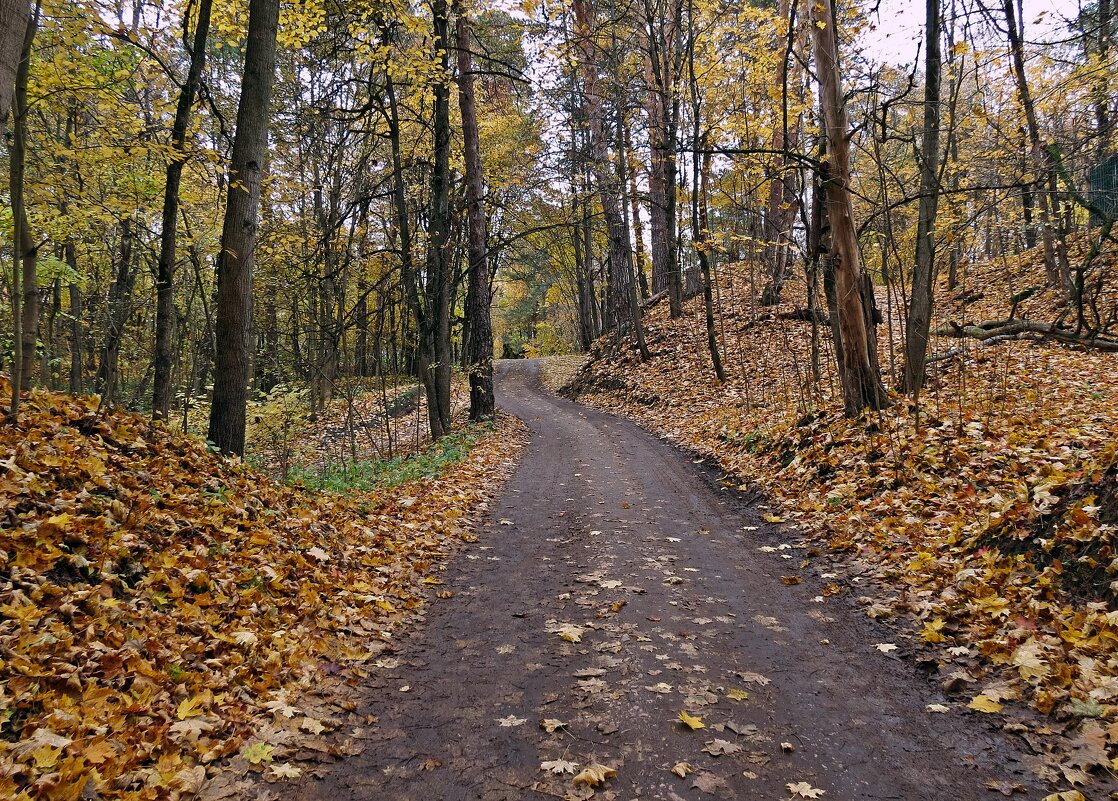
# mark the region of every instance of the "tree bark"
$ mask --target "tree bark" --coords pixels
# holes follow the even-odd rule
[[[619,198],[618,179],[611,169],[602,110],[600,79],[594,51],[593,35],[595,11],[591,0],[573,0],[575,23],[575,35],[580,66],[583,76],[583,92],[591,149],[591,159],[609,242],[610,289],[613,297],[613,307],[619,331],[627,324],[634,334],[642,360],[650,357],[644,338],[632,269],[632,253]]]
[[[168,419],[173,394],[172,377],[175,356],[174,333],[176,318],[174,303],[174,280],[176,269],[176,257],[177,223],[182,172],[189,158],[185,150],[185,142],[193,105],[198,92],[205,63],[212,0],[199,0],[198,11],[187,77],[180,91],[173,123],[170,143],[173,153],[167,167],[162,212],[162,225],[156,281],[157,298],[152,411],[154,420]],[[188,22],[184,19],[184,29]]]
[[[267,153],[271,98],[274,79],[279,0],[250,0],[246,55],[230,169],[226,210],[217,265],[217,288],[215,334],[216,351],[213,399],[209,423],[209,438],[222,453],[243,455],[251,348],[250,337],[253,294],[253,260],[256,241],[264,162]]]
[[[459,107],[461,112],[465,169],[465,189],[468,224],[467,246],[469,269],[465,313],[470,334],[466,359],[470,388],[470,420],[477,421],[491,419],[495,411],[493,387],[493,345],[488,265],[487,222],[484,198],[484,186],[471,48],[471,32],[463,11],[460,7],[456,21],[456,33]]]
[[[13,361],[11,373],[12,398],[9,415],[12,424],[17,423],[21,391],[30,386],[35,356],[35,347],[38,322],[37,248],[30,235],[24,193],[27,134],[26,121],[30,53],[37,29],[39,12],[37,7],[34,14],[23,17],[22,44],[19,48],[13,86],[8,97],[14,114],[14,123],[9,152],[9,186],[13,217],[12,305],[13,309]]]
[[[921,182],[914,270],[906,328],[903,391],[916,394],[924,384],[929,329],[934,297],[936,275],[935,252],[935,232],[939,195],[941,77],[942,77],[941,30],[939,0],[926,0],[925,89],[922,145],[920,149]]]
[[[6,124],[11,108],[23,43],[25,39],[31,14],[31,3],[26,0],[0,0],[0,125]]]
[[[827,155],[825,174],[826,211],[830,226],[834,288],[839,334],[836,350],[841,352],[839,363],[845,410],[848,416],[855,416],[866,408],[883,408],[887,400],[870,338],[874,333],[867,325],[865,281],[853,217],[853,208],[850,187],[848,120],[841,81],[834,16],[831,3],[826,0],[811,4],[811,25]]]
[[[1051,284],[1060,286],[1070,296],[1072,289],[1070,275],[1061,275],[1058,265],[1052,221],[1051,201],[1045,188],[1045,181],[1049,172],[1046,153],[1040,134],[1038,121],[1028,81],[1024,60],[1022,37],[1019,29],[1015,5],[1016,0],[1002,0],[1006,20],[1012,67],[1017,86],[1018,97],[1026,118],[1026,132],[1029,139],[1032,165],[1036,175],[1033,183],[1039,204],[1041,237],[1044,253],[1046,273]]]

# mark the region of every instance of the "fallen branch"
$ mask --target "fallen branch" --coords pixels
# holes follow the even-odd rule
[[[1066,343],[1080,345],[1086,348],[1111,352],[1118,352],[1118,340],[1076,334],[1072,330],[1061,328],[1054,324],[1011,319],[990,321],[969,325],[960,325],[954,322],[933,331],[934,335],[947,337],[976,339],[984,345],[991,345],[999,342],[1013,340],[1035,340],[1054,339]],[[948,353],[932,357],[932,361],[949,358]]]

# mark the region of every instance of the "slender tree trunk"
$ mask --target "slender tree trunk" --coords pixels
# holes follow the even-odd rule
[[[1112,132],[1112,121],[1110,111],[1111,78],[1109,69],[1102,70],[1092,90],[1092,97],[1096,121],[1096,159],[1101,164],[1110,152]],[[1098,0],[1097,7],[1098,21],[1097,46],[1100,64],[1107,65],[1110,57],[1111,23],[1112,9],[1111,0]]]
[[[30,387],[35,357],[35,347],[38,324],[37,247],[30,234],[24,194],[27,135],[26,119],[28,110],[27,93],[31,49],[38,26],[39,11],[37,6],[33,14],[24,17],[22,45],[18,51],[18,59],[12,91],[9,97],[14,115],[14,123],[9,150],[10,195],[13,215],[13,272],[12,276],[13,336],[14,357],[11,373],[12,397],[9,420],[17,423],[21,391]],[[19,20],[14,17],[10,19],[14,23]],[[3,59],[10,58],[5,53]]]
[[[83,390],[82,370],[83,346],[82,302],[80,287],[75,283],[68,284],[70,311],[70,356],[69,391],[73,394],[80,394]],[[73,247],[71,242],[66,247],[69,252]]]
[[[258,211],[262,189],[263,168],[267,152],[272,90],[274,82],[279,0],[249,0],[247,48],[230,170],[226,210],[217,265],[217,288],[215,334],[216,351],[213,399],[209,424],[209,439],[224,453],[243,456],[251,347],[250,337],[253,295],[253,262],[258,226]]]
[[[936,276],[935,251],[935,228],[939,196],[939,174],[940,156],[939,147],[942,62],[941,53],[941,30],[939,0],[926,0],[925,83],[923,134],[920,152],[921,182],[914,270],[906,328],[905,350],[906,354],[903,377],[903,391],[917,393],[924,384],[929,331]]]
[[[644,229],[640,213],[640,195],[637,182],[636,160],[632,143],[631,128],[627,118],[623,118],[625,148],[628,171],[628,197],[632,222],[632,235],[634,250],[634,264],[641,300],[648,300],[650,291],[647,275],[647,263],[644,239]]]
[[[1037,116],[1029,85],[1025,66],[1022,40],[1016,13],[1015,0],[1002,0],[1006,19],[1012,66],[1018,92],[1018,97],[1026,118],[1026,130],[1029,140],[1033,170],[1036,174],[1033,184],[1039,204],[1041,237],[1043,245],[1046,273],[1051,284],[1060,286],[1070,296],[1072,288],[1070,275],[1062,275],[1057,263],[1055,239],[1052,222],[1052,205],[1044,184],[1049,171],[1047,155],[1041,138]]]
[[[131,311],[132,294],[137,271],[134,267],[135,250],[133,246],[133,221],[129,216],[121,220],[118,259],[113,282],[109,289],[107,307],[108,325],[94,386],[101,395],[101,405],[112,406],[115,402],[119,371],[119,355],[126,324]]]
[[[830,223],[835,297],[840,337],[835,350],[841,350],[840,373],[846,414],[854,417],[865,408],[883,408],[887,400],[870,338],[874,332],[867,325],[866,299],[864,295],[867,283],[862,268],[854,221],[850,184],[849,151],[849,126],[841,80],[834,18],[831,2],[811,3],[811,21],[816,69],[827,149],[825,190],[827,215]]]
[[[421,339],[425,345],[421,350],[428,363],[428,413],[432,438],[438,438],[449,432],[451,427],[451,373],[453,361],[450,332],[451,280],[450,250],[452,227],[450,193],[451,176],[449,163],[451,139],[449,102],[450,88],[445,76],[449,75],[449,8],[446,0],[431,0],[434,58],[440,69],[433,90],[434,95],[432,125],[434,151],[430,182],[426,271],[427,328],[421,331]]]
[[[469,266],[466,312],[470,335],[466,359],[470,388],[470,419],[476,421],[491,419],[495,411],[493,388],[493,345],[488,268],[487,223],[484,199],[484,188],[471,49],[471,33],[463,11],[459,8],[456,24],[459,105],[462,119],[463,144],[465,159],[465,188],[468,223],[467,247]]]
[[[168,419],[173,394],[172,379],[175,354],[174,333],[176,314],[174,303],[174,283],[177,253],[176,245],[180,187],[183,169],[189,158],[185,150],[186,135],[195,98],[198,92],[205,63],[212,0],[199,0],[198,10],[187,78],[180,91],[173,123],[170,143],[173,153],[167,168],[162,213],[162,225],[156,283],[157,298],[152,411],[154,420]],[[188,22],[184,19],[184,29]]]

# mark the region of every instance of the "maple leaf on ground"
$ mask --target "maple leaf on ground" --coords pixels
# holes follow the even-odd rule
[[[713,756],[731,755],[739,752],[743,750],[741,746],[726,740],[716,739],[705,744],[705,746],[702,751]]]
[[[971,702],[968,704],[968,708],[985,713],[998,713],[1003,709],[1002,704],[994,701],[984,694],[979,694],[973,698]]]
[[[261,742],[257,742],[241,748],[240,756],[251,764],[256,765],[267,762],[271,762],[273,757],[274,746]]]
[[[556,719],[542,719],[540,725],[546,732],[551,733],[555,732],[557,730],[566,726],[566,724],[560,720]]]
[[[302,769],[289,763],[282,763],[271,765],[269,769],[269,775],[279,779],[290,779],[299,778],[302,773]]]
[[[694,771],[694,767],[688,762],[678,762],[671,768],[671,772],[681,778],[684,778]]]
[[[506,717],[497,719],[498,725],[502,727],[515,727],[523,725],[527,722],[527,718],[521,718],[514,715],[510,715]]]
[[[601,764],[595,763],[588,766],[575,776],[573,780],[573,784],[578,785],[585,785],[589,787],[597,787],[603,784],[610,778],[616,777],[617,771]]]
[[[578,766],[576,763],[560,759],[556,760],[545,761],[540,764],[540,769],[544,771],[556,774],[575,774],[578,770]]]
[[[689,729],[694,730],[705,728],[705,725],[700,717],[692,715],[685,711],[681,711],[677,719],[689,728]]]
[[[807,782],[799,781],[800,782],[788,783],[785,788],[791,793],[792,797],[799,797],[813,799],[822,797],[825,794],[825,790],[814,788]]]

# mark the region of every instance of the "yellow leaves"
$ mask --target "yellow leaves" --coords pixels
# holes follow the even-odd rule
[[[212,696],[207,693],[203,693],[183,700],[178,705],[176,709],[176,717],[180,720],[184,720],[201,715],[204,707],[212,701]]]
[[[692,715],[686,711],[680,711],[678,718],[678,720],[691,730],[696,730],[705,728],[705,725],[700,717]]]
[[[1002,705],[983,694],[979,694],[973,698],[971,702],[968,704],[968,708],[985,713],[998,713],[1003,709]]]
[[[595,763],[583,769],[572,781],[575,786],[584,785],[590,787],[597,787],[603,784],[610,778],[616,777],[616,770],[600,764]]]
[[[824,790],[814,788],[807,782],[799,781],[801,782],[787,783],[786,788],[793,798],[799,797],[813,799],[821,798],[825,794]]]
[[[239,755],[249,763],[255,765],[271,762],[273,757],[274,746],[260,742],[256,742],[242,748]]]
[[[920,637],[923,641],[931,643],[938,643],[945,642],[946,638],[941,632],[945,625],[945,621],[941,618],[937,618],[924,624]]]
[[[1043,801],[1087,801],[1086,797],[1079,790],[1072,790],[1049,794],[1041,800]]]
[[[746,700],[751,696],[748,692],[744,690],[733,688],[726,693],[726,697],[735,701],[741,701]]]
[[[581,642],[584,629],[574,624],[567,623],[560,625],[556,631],[564,641],[572,643],[577,643]]]
[[[552,733],[561,728],[565,727],[565,723],[558,719],[543,719],[540,723],[541,728],[548,733]]]

